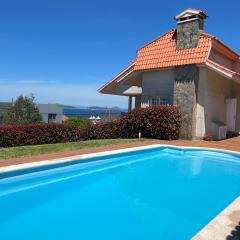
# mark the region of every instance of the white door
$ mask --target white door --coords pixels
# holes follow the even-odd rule
[[[236,129],[236,120],[237,104],[237,99],[235,98],[230,98],[226,100],[226,118],[227,130],[230,131],[235,131]]]

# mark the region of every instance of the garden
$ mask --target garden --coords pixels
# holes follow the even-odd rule
[[[34,102],[34,96],[28,97],[19,96],[16,101],[1,119],[0,132],[0,159],[4,159],[25,156],[29,156],[66,150],[72,150],[96,147],[122,144],[129,143],[141,140],[152,139],[174,140],[179,138],[181,123],[181,114],[178,108],[174,106],[154,106],[146,108],[138,109],[129,112],[119,119],[107,122],[103,122],[96,124],[92,124],[88,119],[80,118],[69,118],[63,124],[43,123],[38,110]]]
[[[171,140],[178,139],[180,131],[181,121],[181,115],[177,107],[173,106],[155,106],[142,109],[136,109],[126,114],[125,116],[118,120],[96,124],[89,124],[82,126],[71,124],[46,124],[42,123],[10,125],[0,125],[0,147],[12,147],[28,145],[53,144],[58,143],[74,142],[90,140],[103,139],[133,138],[137,138],[140,132],[142,137],[149,138]]]

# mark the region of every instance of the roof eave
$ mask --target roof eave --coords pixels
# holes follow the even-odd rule
[[[229,79],[232,79],[233,78],[233,74],[224,70],[219,67],[215,65],[210,62],[207,61],[205,64],[206,67],[212,70],[225,77]]]
[[[129,73],[133,72],[133,69],[135,65],[135,61],[134,63],[130,64],[128,67],[123,70],[112,79],[105,84],[97,90],[100,93],[104,93],[104,89],[109,86],[115,82],[120,82],[121,79],[125,77],[125,76],[129,74],[128,70],[129,71],[131,72]]]

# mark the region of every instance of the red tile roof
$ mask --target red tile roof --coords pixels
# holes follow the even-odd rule
[[[211,40],[212,36],[207,34],[201,33],[200,38],[198,46],[195,48],[180,50],[176,50],[176,30],[171,30],[165,34],[141,48],[137,52],[137,58],[135,64],[134,70],[141,70],[163,68],[172,67],[174,66],[192,64],[199,64],[207,62],[209,52],[211,47]]]
[[[178,50],[176,48],[176,31],[177,30],[173,29],[141,48],[137,52],[137,58],[133,59],[130,66],[125,69],[119,74],[101,88],[100,87],[99,92],[106,93],[110,92],[108,88],[114,86],[123,78],[122,73],[124,74],[129,72],[137,73],[141,73],[141,71],[158,69],[165,68],[172,68],[176,66],[194,64],[202,64],[204,65],[209,64],[227,73],[232,74],[232,78],[240,81],[240,56],[230,48],[223,43],[215,37],[209,34],[205,33],[201,33],[199,40],[198,46],[194,48]],[[211,50],[215,50],[221,53],[225,57],[234,63],[230,70],[229,66],[224,66],[213,59],[213,61],[209,59],[209,55]]]

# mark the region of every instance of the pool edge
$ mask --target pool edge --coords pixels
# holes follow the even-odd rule
[[[240,234],[239,231],[240,221],[239,217],[240,211],[240,196],[237,198],[231,203],[221,212],[214,218],[204,227],[191,239],[194,240],[210,240],[215,239],[219,240],[234,239],[239,239],[236,235]]]
[[[106,156],[114,154],[124,153],[137,151],[142,150],[152,149],[160,147],[165,147],[178,149],[185,150],[191,149],[194,150],[203,150],[220,152],[224,153],[235,154],[240,155],[240,152],[236,151],[221,149],[217,148],[195,147],[185,146],[181,146],[165,144],[153,144],[149,145],[136,147],[124,148],[115,150],[103,151],[101,152],[84,154],[76,155],[68,157],[60,158],[56,158],[49,160],[44,160],[27,163],[11,165],[9,166],[0,167],[0,174],[3,173],[13,172],[16,171],[40,167],[55,165],[65,163],[82,160],[90,158]]]

